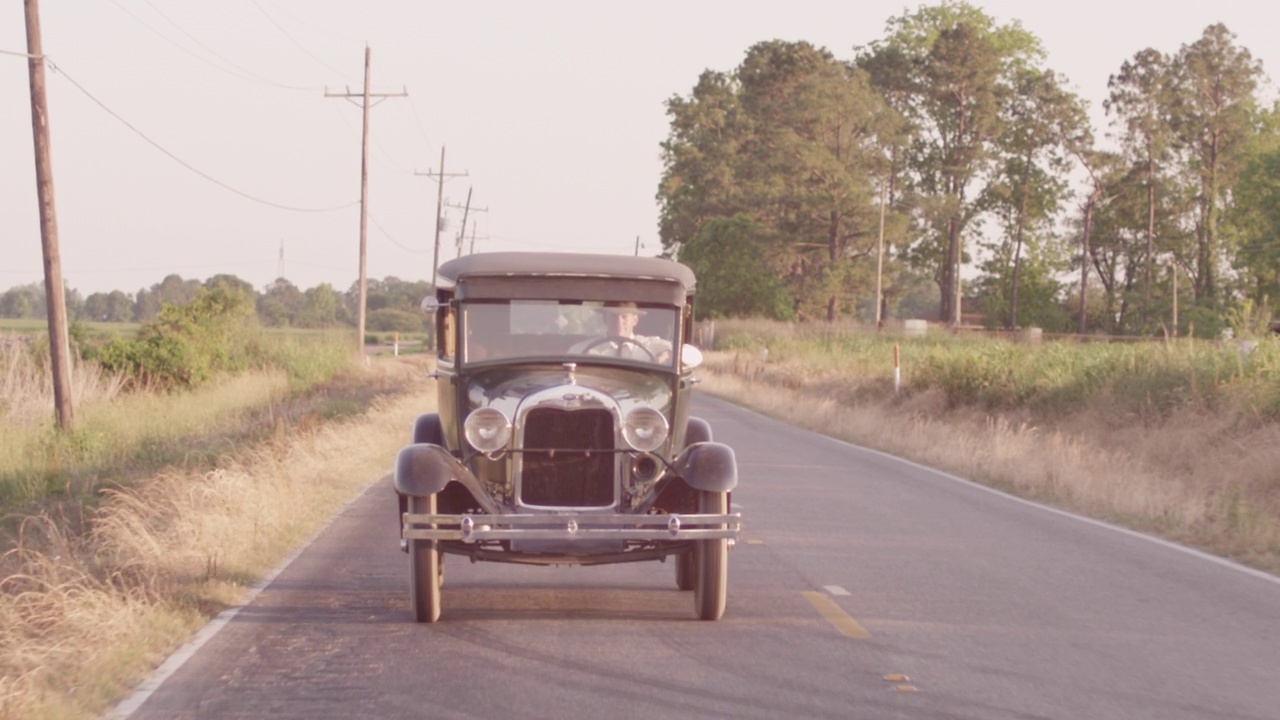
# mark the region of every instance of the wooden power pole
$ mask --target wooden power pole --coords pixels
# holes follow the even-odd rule
[[[45,88],[44,61],[39,21],[38,0],[25,0],[27,40],[32,118],[42,250],[51,364],[57,420],[61,429],[70,430],[74,422],[70,375],[70,352],[64,290],[58,239],[48,116]]]
[[[439,265],[440,235],[442,220],[442,214],[444,205],[443,198],[443,185],[446,180],[453,177],[467,177],[467,170],[460,173],[445,173],[445,166],[446,148],[442,144],[440,168],[439,172],[429,170],[424,173],[414,171],[416,175],[421,175],[435,178],[438,186],[436,222],[433,261],[429,280],[433,298],[435,294],[436,280],[436,273]]]
[[[471,207],[471,200],[473,188],[469,188],[466,202],[464,206],[459,206],[448,203],[448,207],[463,209],[463,219],[457,236],[455,257],[461,257],[464,244],[468,218],[470,213],[488,212],[488,208],[477,208]]]
[[[442,214],[444,205],[443,190],[444,181],[452,177],[466,176],[468,172],[456,173],[445,173],[445,146],[442,145],[441,154],[440,170],[436,172],[429,170],[425,173],[415,171],[415,175],[423,175],[435,178],[437,182],[437,207],[434,242],[433,260],[429,279],[430,287],[430,299],[435,302],[437,294],[436,290],[437,282],[436,275],[439,263],[440,247],[440,235],[443,219]],[[429,326],[430,331],[431,350],[438,350],[438,340],[436,336],[434,318],[430,318]]]
[[[331,93],[326,90],[325,97],[338,97],[350,99],[358,97],[362,99],[361,105],[363,113],[362,142],[359,259],[359,295],[357,317],[357,347],[363,358],[364,352],[367,294],[367,252],[369,125],[370,98],[402,97],[407,96],[407,90],[396,93],[374,93],[370,92],[371,68],[371,49],[366,45],[364,64],[364,75],[363,92],[353,94],[349,89],[344,93]]]

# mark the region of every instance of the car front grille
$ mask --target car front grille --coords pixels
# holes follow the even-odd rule
[[[611,505],[615,498],[615,480],[614,429],[612,414],[602,409],[565,410],[556,408],[538,408],[529,412],[524,421],[522,467],[520,490],[522,503],[529,505],[563,507],[601,507]]]

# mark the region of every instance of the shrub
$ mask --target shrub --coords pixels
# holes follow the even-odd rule
[[[425,325],[425,319],[422,314],[393,308],[382,308],[369,313],[366,323],[366,329],[370,331],[397,332],[423,332]]]
[[[223,287],[203,289],[186,305],[166,304],[156,318],[144,324],[136,340],[115,339],[91,353],[107,370],[124,373],[142,385],[168,389],[197,387],[219,372],[233,372],[247,369],[255,364],[251,303],[241,294]]]

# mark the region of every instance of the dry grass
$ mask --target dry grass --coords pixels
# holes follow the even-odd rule
[[[0,423],[7,425],[34,424],[52,420],[54,403],[52,376],[47,355],[37,362],[32,362],[31,351],[22,337],[6,335],[0,337]],[[73,358],[71,370],[71,391],[73,406],[79,406],[112,399],[121,393],[124,383],[122,376],[105,374],[96,363],[85,363]]]
[[[371,385],[397,385],[409,394],[382,397],[368,413],[323,424],[313,420],[288,429],[288,435],[221,459],[211,472],[171,470],[135,487],[109,493],[99,507],[80,520],[46,515],[26,518],[12,548],[0,563],[0,718],[79,718],[97,715],[140,680],[163,657],[307,537],[355,495],[387,472],[397,450],[405,443],[413,417],[433,405],[420,364],[401,360],[383,360],[364,370]],[[81,534],[67,535],[68,527],[85,527]]]
[[[288,379],[284,371],[268,370],[242,374],[191,392],[171,395],[160,393],[128,393],[78,405],[75,431],[60,434],[50,420],[42,423],[0,422],[6,437],[0,448],[0,508],[24,507],[49,497],[79,498],[124,481],[136,465],[145,468],[181,461],[187,456],[205,450],[211,439],[240,433],[251,415],[277,405],[288,392]],[[205,443],[193,442],[192,438],[205,439]]]
[[[809,383],[803,369],[794,365],[782,370],[740,353],[708,353],[703,389],[784,421],[900,456],[1027,497],[1172,538],[1272,572],[1280,572],[1280,462],[1280,428],[1273,423],[1241,424],[1237,418],[1194,409],[1179,413],[1155,426],[1119,423],[1102,408],[1086,408],[1051,426],[1034,421],[1027,413],[994,414],[970,409],[950,409],[940,392],[885,397],[859,386],[867,380],[853,377],[840,388],[825,371],[815,370]]]

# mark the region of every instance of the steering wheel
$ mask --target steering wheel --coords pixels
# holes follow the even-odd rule
[[[584,354],[589,354],[592,349],[610,342],[615,342],[619,344],[618,352],[621,353],[621,348],[627,345],[634,346],[643,352],[648,358],[649,362],[657,362],[657,357],[642,344],[632,338],[617,336],[614,337],[606,336],[588,342],[581,350]]]

